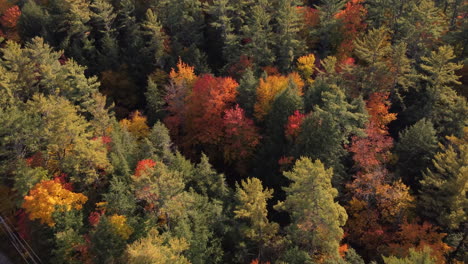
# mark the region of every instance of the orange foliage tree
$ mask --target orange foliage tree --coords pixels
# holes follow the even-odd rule
[[[69,211],[73,209],[80,210],[83,204],[87,201],[87,197],[80,193],[75,193],[64,188],[59,179],[42,181],[38,183],[30,190],[29,195],[25,196],[22,206],[28,214],[30,220],[39,219],[44,224],[51,226],[55,225],[52,215],[57,210],[64,212],[65,211]]]
[[[393,139],[389,136],[387,124],[397,118],[395,114],[389,112],[388,93],[375,93],[370,96],[366,106],[370,117],[366,129],[367,138],[352,137],[352,143],[348,150],[354,153],[353,160],[359,170],[353,182],[347,185],[352,197],[347,207],[350,217],[346,226],[349,240],[363,247],[369,252],[376,254],[382,253],[382,246],[391,236],[392,228],[405,216],[412,205],[413,198],[409,193],[409,188],[399,180],[393,182],[385,166],[390,154],[389,150],[393,145]]]
[[[153,168],[156,164],[156,162],[150,159],[146,159],[139,161],[136,167],[134,175],[136,176],[134,177],[139,177],[143,174],[146,174],[149,169]]]
[[[410,248],[414,248],[417,250],[421,250],[425,247],[431,248],[431,254],[437,261],[437,263],[445,263],[445,259],[444,255],[450,252],[452,248],[442,241],[446,234],[444,233],[439,233],[438,228],[427,222],[421,224],[405,221],[399,228],[399,229],[392,238],[389,244],[388,254],[400,257],[404,257],[408,256]]]
[[[219,145],[224,135],[223,126],[224,121],[223,116],[224,111],[234,104],[236,96],[236,90],[238,83],[230,77],[215,77],[211,75],[203,75],[194,83],[193,90],[187,101],[187,110],[185,122],[185,137],[183,141],[183,146],[204,145]]]
[[[290,80],[294,82],[298,88],[297,90],[302,96],[302,90],[304,83],[300,76],[294,72],[287,76],[273,75],[275,76],[269,76],[265,79],[260,79],[259,84],[257,88],[257,101],[254,107],[254,115],[258,120],[262,120],[267,115],[271,108],[274,100],[276,96],[286,89]]]
[[[354,48],[353,43],[354,39],[357,37],[359,32],[363,32],[367,26],[364,22],[367,14],[367,11],[362,4],[363,0],[349,0],[346,4],[344,9],[339,12],[335,15],[336,18],[341,20],[343,24],[342,29],[342,34],[344,39],[338,48],[338,52],[337,57],[342,61],[346,60],[351,54]]]

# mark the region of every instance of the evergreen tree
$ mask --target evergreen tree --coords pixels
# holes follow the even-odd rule
[[[342,179],[340,178],[344,168],[342,164],[342,159],[346,153],[343,145],[348,143],[349,136],[353,134],[362,134],[362,128],[366,120],[366,114],[362,112],[362,100],[357,100],[352,103],[348,103],[344,94],[339,87],[333,85],[331,91],[322,93],[323,106],[316,106],[311,114],[306,117],[303,122],[295,146],[295,157],[306,156],[315,159],[323,160],[324,164],[333,168],[335,172],[335,177],[333,180],[334,186],[338,186]]]
[[[420,205],[422,209],[421,214],[436,222],[441,226],[451,230],[456,230],[463,227],[467,220],[468,200],[466,194],[466,184],[468,180],[467,166],[468,160],[468,132],[465,127],[463,137],[459,138],[452,136],[446,138],[449,142],[447,146],[440,145],[442,151],[437,153],[434,157],[433,162],[434,169],[429,169],[423,174],[423,178],[420,183],[421,184]]]
[[[261,181],[256,178],[249,178],[240,182],[242,183],[237,186],[236,196],[237,204],[234,212],[235,214],[235,218],[245,219],[247,223],[241,227],[241,231],[244,237],[250,240],[254,243],[257,250],[258,250],[257,259],[262,259],[266,257],[263,253],[265,247],[271,243],[279,227],[277,223],[270,223],[267,217],[268,213],[267,208],[267,201],[272,198],[273,190],[266,188],[264,191]]]
[[[237,89],[237,97],[236,102],[239,103],[240,107],[245,110],[247,116],[252,116],[254,108],[256,92],[256,89],[258,81],[255,77],[252,69],[248,68],[244,73],[239,81],[239,85]]]
[[[292,222],[288,229],[289,236],[299,247],[307,251],[311,257],[330,261],[334,260],[337,261],[341,258],[338,252],[339,244],[344,233],[341,227],[345,224],[347,217],[346,210],[333,200],[339,195],[337,190],[333,188],[331,182],[333,175],[332,169],[325,169],[324,165],[318,160],[313,162],[308,158],[300,158],[296,163],[291,171],[283,173],[292,182],[289,186],[284,188],[287,195],[286,200],[275,205],[277,209],[285,210],[289,212]]]
[[[150,118],[150,120],[163,120],[163,119],[165,115],[165,107],[164,92],[162,88],[158,87],[156,83],[150,78],[148,78],[147,91],[145,92],[145,96],[147,104],[148,111],[148,115]]]
[[[164,42],[166,41],[166,37],[164,33],[161,25],[156,14],[150,9],[148,9],[145,16],[145,20],[142,24],[142,33],[144,37],[145,41],[145,46],[141,52],[141,56],[144,60],[141,62],[145,67],[147,69],[141,68],[147,72],[151,72],[154,67],[164,67],[165,53]]]
[[[275,58],[272,48],[272,29],[271,22],[272,20],[269,3],[264,0],[260,0],[252,6],[251,14],[246,23],[242,28],[242,33],[241,33],[245,40],[245,54],[253,59],[255,64],[259,67],[271,65]]]
[[[436,132],[431,122],[424,119],[422,119],[412,126],[399,133],[399,140],[395,147],[395,152],[398,157],[397,169],[399,176],[403,179],[404,183],[414,188],[414,190],[418,190],[420,179],[421,181],[422,171],[429,167],[431,160],[437,149],[437,141]]]
[[[104,0],[95,0],[90,6],[91,12],[92,10],[90,23],[92,26],[96,47],[96,54],[94,58],[96,59],[98,63],[87,63],[91,69],[96,69],[100,72],[106,70],[115,69],[119,62],[119,49],[116,34],[115,24],[116,14],[112,5]]]
[[[278,39],[274,41],[276,57],[276,62],[281,72],[287,72],[291,71],[295,59],[302,53],[301,51],[304,45],[300,38],[298,33],[300,29],[300,19],[295,0],[277,0],[277,9],[275,15],[276,26],[275,35]]]
[[[49,24],[51,19],[49,13],[42,7],[33,0],[27,0],[24,4],[21,10],[22,14],[19,20],[18,24],[20,28],[20,35],[23,41],[31,39],[37,36],[39,36],[47,40],[50,40]]]

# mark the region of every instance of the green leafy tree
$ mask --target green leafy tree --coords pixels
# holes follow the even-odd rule
[[[403,258],[398,258],[393,256],[387,257],[383,256],[383,260],[385,264],[433,264],[437,263],[436,259],[431,256],[431,250],[429,247],[425,247],[424,249],[420,251],[416,251],[415,249],[410,249],[409,254],[407,257]]]
[[[345,209],[333,200],[338,196],[338,191],[332,187],[331,181],[333,176],[333,169],[325,169],[323,163],[318,160],[313,162],[308,158],[300,158],[295,164],[293,170],[283,173],[292,182],[289,186],[284,188],[286,195],[286,200],[278,203],[275,208],[289,212],[292,222],[288,229],[289,236],[299,247],[307,251],[311,257],[320,259],[337,261],[341,258],[338,251],[339,245],[344,233],[342,227],[348,218]]]
[[[165,95],[163,89],[157,86],[157,84],[150,78],[148,78],[147,91],[145,92],[145,96],[147,104],[147,108],[149,112],[148,115],[151,119],[156,120],[163,120],[165,116],[165,98],[164,100]]]

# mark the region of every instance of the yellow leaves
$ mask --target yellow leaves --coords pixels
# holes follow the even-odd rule
[[[259,85],[257,88],[257,101],[254,107],[254,115],[258,120],[262,120],[268,113],[271,109],[272,104],[276,96],[287,88],[290,80],[297,86],[298,93],[302,94],[302,90],[304,83],[300,76],[294,72],[286,76],[278,76],[280,75],[269,76],[265,79],[260,79]]]
[[[189,245],[184,238],[169,237],[167,233],[160,235],[156,229],[149,230],[148,236],[139,240],[128,246],[127,251],[128,263],[131,264],[142,263],[165,264],[190,264],[189,260],[182,255],[182,252],[188,249]]]
[[[146,122],[147,118],[144,116],[137,110],[137,111],[133,112],[131,115],[130,119],[124,119],[120,121],[120,125],[128,131],[134,136],[138,139],[142,139],[148,136],[150,132],[150,129]]]
[[[309,54],[298,58],[297,63],[297,68],[299,72],[305,79],[308,84],[312,84],[314,80],[311,77],[315,70],[315,66],[314,64],[315,60],[315,56],[313,54]]]
[[[127,220],[125,216],[121,215],[113,214],[109,219],[109,220],[111,224],[115,229],[117,234],[120,236],[125,240],[127,240],[133,232],[133,229],[127,224]]]
[[[179,60],[177,66],[177,72],[173,67],[170,72],[169,76],[171,80],[175,85],[179,86],[183,86],[185,85],[190,86],[194,83],[197,78],[197,77],[194,72],[194,67],[192,67],[185,63],[179,58]]]
[[[80,193],[75,193],[64,188],[58,181],[52,180],[42,181],[36,184],[30,191],[29,195],[24,197],[23,207],[29,215],[29,219],[33,220],[38,219],[43,223],[53,226],[55,225],[52,215],[56,210],[65,211],[69,211],[73,209],[79,210],[82,209],[82,205],[89,199],[84,195]]]

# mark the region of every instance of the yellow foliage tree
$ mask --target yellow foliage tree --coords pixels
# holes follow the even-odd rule
[[[148,236],[139,240],[128,246],[127,253],[128,263],[133,264],[149,263],[156,264],[190,264],[189,260],[182,255],[182,252],[189,248],[189,245],[183,237],[182,239],[170,237],[166,234],[160,235],[157,230],[154,229],[149,232]]]
[[[297,91],[302,95],[302,90],[304,83],[300,76],[295,71],[287,76],[273,75],[275,76],[269,76],[265,79],[261,79],[257,88],[257,101],[254,107],[254,115],[258,120],[262,120],[267,115],[270,110],[275,97],[287,88],[290,80],[298,87]]]
[[[127,224],[127,220],[125,216],[116,214],[115,214],[111,216],[109,221],[116,230],[116,233],[120,236],[125,240],[127,240],[133,232],[133,229]]]
[[[134,136],[138,139],[142,139],[148,136],[150,132],[150,129],[146,122],[147,122],[147,118],[144,116],[137,110],[131,114],[130,119],[124,119],[120,121],[120,125],[128,131]]]
[[[73,209],[80,210],[88,198],[84,195],[80,193],[75,193],[64,188],[61,183],[55,180],[49,180],[45,181],[42,181],[38,183],[30,190],[29,195],[24,197],[24,201],[22,206],[28,214],[30,220],[39,219],[42,224],[47,224],[54,227],[55,223],[52,217],[53,213],[57,210],[64,212],[65,211],[69,211]]]
[[[297,69],[298,71],[302,76],[308,84],[312,84],[314,80],[311,77],[315,70],[315,66],[314,64],[315,60],[315,56],[313,54],[309,54],[298,58],[297,63]]]

